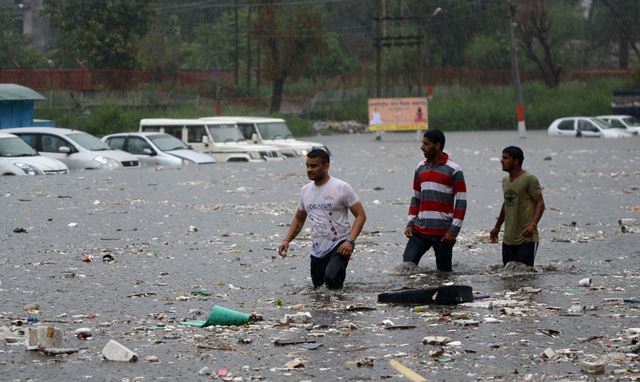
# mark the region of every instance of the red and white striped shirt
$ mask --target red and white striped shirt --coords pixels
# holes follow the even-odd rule
[[[460,231],[466,211],[466,186],[461,166],[450,160],[447,154],[443,152],[441,160],[437,163],[433,164],[426,160],[420,162],[415,171],[413,185],[414,194],[410,203],[408,217],[409,225],[413,225],[415,230],[424,235],[444,235],[448,232],[455,237]]]

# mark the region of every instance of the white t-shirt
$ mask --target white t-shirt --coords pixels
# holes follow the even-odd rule
[[[321,258],[328,253],[341,241],[347,238],[351,228],[348,218],[349,208],[356,204],[359,200],[352,188],[349,184],[339,179],[331,177],[326,183],[319,187],[311,182],[302,187],[298,209],[306,212],[311,225],[312,250],[310,255]]]

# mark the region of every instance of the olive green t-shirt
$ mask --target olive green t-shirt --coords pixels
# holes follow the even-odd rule
[[[523,170],[520,176],[512,181],[508,175],[504,177],[502,182],[504,197],[504,207],[505,215],[504,236],[503,240],[506,245],[518,245],[527,242],[539,242],[539,237],[537,229],[532,237],[524,237],[521,232],[531,223],[535,210],[535,204],[533,198],[541,193],[541,188],[537,177]]]

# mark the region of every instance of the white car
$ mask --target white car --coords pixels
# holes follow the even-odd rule
[[[560,118],[553,121],[548,128],[548,135],[562,137],[566,136],[571,137],[592,137],[615,138],[624,138],[633,136],[622,129],[613,128],[606,122],[600,119],[591,117],[568,117],[564,118]]]
[[[124,151],[110,149],[108,145],[96,137],[81,131],[62,128],[41,127],[41,128],[31,127],[3,129],[4,131],[18,136],[35,150],[44,156],[59,160],[67,165],[69,169],[112,169],[125,167],[130,168],[140,167],[138,158]]]
[[[246,141],[235,123],[219,121],[208,121],[197,119],[173,119],[149,118],[140,120],[139,132],[161,132],[172,135],[197,151],[211,155],[219,162],[259,162],[279,160],[285,159],[276,146],[258,145]]]
[[[122,150],[134,155],[140,160],[141,165],[148,166],[179,167],[183,165],[196,164],[212,164],[217,161],[211,156],[194,150],[185,144],[180,140],[169,134],[152,132],[132,132],[130,133],[121,133],[108,135],[101,139],[112,148]]]
[[[252,141],[255,143],[279,147],[281,153],[287,157],[306,156],[308,152],[315,148],[321,148],[328,152],[328,148],[323,144],[314,142],[298,140],[294,138],[292,132],[288,127],[285,120],[276,118],[254,117],[227,116],[223,117],[206,117],[200,119],[210,121],[225,121],[235,123],[241,131],[245,139]]]
[[[57,160],[45,157],[40,155],[27,144],[15,135],[3,133],[0,133],[0,175],[43,175],[68,174],[68,169],[65,164]]]
[[[637,135],[640,134],[640,119],[633,116],[627,115],[604,115],[596,117],[609,123],[614,128],[626,129],[627,132]]]

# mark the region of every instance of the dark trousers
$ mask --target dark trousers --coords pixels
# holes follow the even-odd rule
[[[503,265],[505,265],[511,261],[516,261],[530,266],[534,266],[535,257],[537,250],[538,246],[538,242],[527,242],[517,245],[508,245],[503,243],[502,250],[502,255]]]
[[[346,269],[349,261],[349,257],[344,257],[337,253],[337,250],[342,243],[339,243],[327,254],[322,258],[311,256],[310,271],[314,288],[316,288],[326,283],[327,288],[332,289],[342,289],[346,275]]]
[[[424,254],[432,247],[434,249],[436,260],[436,266],[439,271],[450,272],[452,271],[452,253],[453,245],[443,243],[442,240],[443,236],[422,235],[414,230],[414,231],[407,244],[403,256],[403,262],[412,262],[417,265]]]

